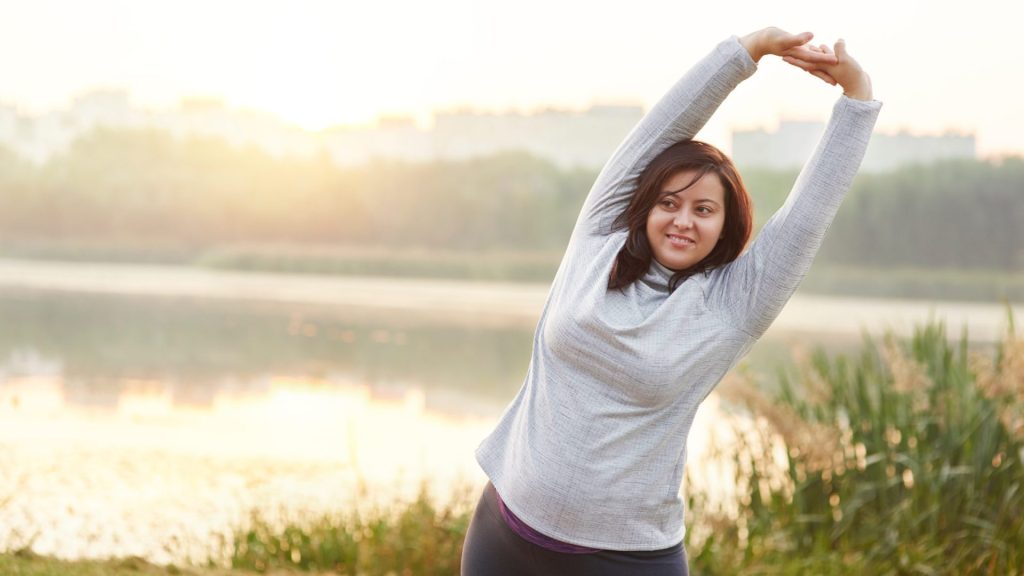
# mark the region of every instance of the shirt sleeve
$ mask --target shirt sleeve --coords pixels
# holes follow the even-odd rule
[[[835,104],[825,131],[811,157],[801,171],[784,205],[769,219],[748,249],[736,260],[711,272],[707,295],[710,308],[718,310],[746,333],[756,338],[761,336],[780,313],[807,273],[830,225],[861,163],[882,103],[852,99],[842,95]]]
[[[611,231],[613,222],[628,205],[643,170],[658,154],[677,142],[691,138],[701,129],[714,112],[737,85],[756,71],[757,66],[736,35],[720,43],[681,78],[673,86],[639,122],[615,151],[598,176],[583,205],[575,230],[607,236]]]

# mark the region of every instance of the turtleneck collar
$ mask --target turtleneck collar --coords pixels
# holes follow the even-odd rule
[[[650,267],[647,272],[641,279],[642,282],[660,292],[669,293],[668,287],[671,279],[675,274],[675,271],[671,270],[652,258]],[[700,273],[694,275],[688,276],[680,281],[676,288],[681,286],[688,281],[700,275]],[[707,276],[707,271],[702,274]]]
[[[642,277],[642,281],[649,286],[656,289],[667,293],[670,280],[675,273],[674,271],[666,267],[652,257],[650,266],[646,274]]]

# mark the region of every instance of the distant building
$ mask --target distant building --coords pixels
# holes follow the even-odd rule
[[[458,159],[505,150],[523,150],[550,160],[563,167],[600,168],[622,140],[643,116],[643,109],[637,106],[594,106],[583,112],[562,111],[549,109],[533,114],[496,114],[446,113],[437,115],[433,132],[435,155],[440,158]]]
[[[67,149],[75,139],[98,126],[121,128],[156,128],[182,139],[191,135],[218,137],[237,147],[255,146],[276,157],[312,157],[324,153],[338,166],[356,166],[373,159],[392,159],[416,162],[463,159],[512,150],[524,151],[548,159],[562,167],[600,168],[624,137],[644,115],[640,106],[595,106],[583,111],[546,110],[533,114],[458,111],[437,113],[432,129],[420,129],[411,117],[383,117],[373,126],[336,128],[314,133],[292,126],[267,113],[230,109],[218,98],[185,98],[176,109],[156,112],[132,108],[125,90],[98,90],[76,97],[70,109],[33,117],[21,115],[15,108],[0,105],[0,145],[37,164]]]
[[[67,149],[75,139],[98,126],[121,128],[155,128],[182,138],[194,135],[220,138],[237,147],[255,146],[276,157],[313,157],[323,154],[338,166],[357,166],[375,158],[419,162],[465,159],[505,151],[525,151],[566,168],[599,169],[644,115],[640,106],[599,105],[580,111],[549,109],[533,113],[484,113],[462,110],[437,113],[431,128],[420,128],[412,118],[401,116],[383,117],[373,126],[336,128],[314,133],[286,124],[270,113],[231,109],[218,98],[184,98],[175,110],[145,111],[132,107],[126,90],[108,89],[92,91],[75,98],[69,109],[32,117],[20,114],[16,108],[0,105],[0,145],[37,164]],[[783,121],[774,132],[759,130],[732,132],[732,156],[740,167],[799,168],[808,158],[825,127],[821,122]],[[863,164],[864,170],[883,171],[908,162],[924,162],[945,158],[976,158],[974,135],[917,136],[901,133],[893,135],[874,134]]]
[[[101,89],[82,94],[74,99],[71,109],[63,115],[65,125],[70,131],[79,132],[90,130],[96,126],[128,127],[142,125],[145,121],[145,114],[131,107],[128,92],[122,89]]]
[[[331,130],[323,134],[323,143],[334,162],[340,165],[358,165],[372,158],[386,158],[412,161],[459,160],[513,150],[524,151],[549,160],[562,167],[600,168],[621,141],[643,116],[643,109],[637,106],[594,106],[584,111],[546,110],[532,114],[506,113],[479,113],[468,111],[443,112],[435,114],[433,129],[420,130],[410,118],[389,118],[381,120],[374,128],[345,128]]]
[[[275,157],[310,157],[318,153],[321,148],[316,135],[296,127],[288,125],[272,114],[258,111],[229,109],[220,98],[183,98],[177,110],[152,114],[149,123],[151,127],[164,130],[180,138],[184,138],[190,135],[219,138],[236,147],[254,146]]]
[[[0,106],[0,145],[9,148],[22,157],[36,163],[43,163],[51,156],[66,149],[78,136],[98,126],[119,127],[137,127],[145,125],[146,114],[130,107],[126,90],[114,89],[103,89],[86,93],[75,98],[70,109],[62,111],[52,111],[34,118],[21,115],[15,107]]]
[[[776,169],[796,169],[801,168],[813,151],[825,127],[825,123],[804,121],[783,121],[774,133],[762,130],[736,131],[732,132],[732,158],[739,167],[760,167]],[[953,158],[976,159],[976,144],[974,135],[949,133],[938,136],[917,136],[902,132],[893,135],[875,133],[871,139],[862,166],[864,171],[886,171],[908,163],[920,163]]]
[[[16,108],[9,106],[0,104],[0,144],[13,148],[12,143],[19,139],[21,128],[21,119]]]
[[[343,127],[330,129],[322,133],[320,140],[326,152],[335,164],[341,166],[355,166],[373,159],[397,159],[414,162],[427,162],[435,158],[431,132],[419,128],[412,117],[391,116],[378,119],[377,125],[370,127]]]
[[[873,170],[879,171],[892,169],[900,165],[910,163],[923,163],[943,159],[977,159],[975,135],[971,134],[948,133],[938,136],[916,136],[906,132],[900,132],[896,134],[877,134],[872,138],[864,162]]]

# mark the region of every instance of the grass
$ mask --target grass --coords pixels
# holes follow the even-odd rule
[[[102,561],[65,561],[38,556],[28,551],[19,551],[14,553],[0,554],[0,574],[7,576],[144,576],[148,575],[187,576],[251,576],[252,572],[228,569],[168,566],[157,566],[136,557]],[[282,575],[295,572],[278,572]]]
[[[396,508],[377,508],[365,513],[356,512],[349,515],[318,515],[274,520],[261,513],[253,513],[249,525],[235,532],[235,545],[230,561],[232,567],[258,571],[272,569],[331,570],[341,574],[418,576],[458,574],[463,546],[472,508],[476,501],[478,487],[463,486],[449,503],[439,507],[428,494],[428,486],[425,482],[415,501]]]

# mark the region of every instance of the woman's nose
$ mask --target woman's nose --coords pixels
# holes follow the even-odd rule
[[[684,210],[680,210],[675,216],[674,220],[674,224],[678,227],[683,228],[689,228],[692,223],[692,219],[689,213]]]

